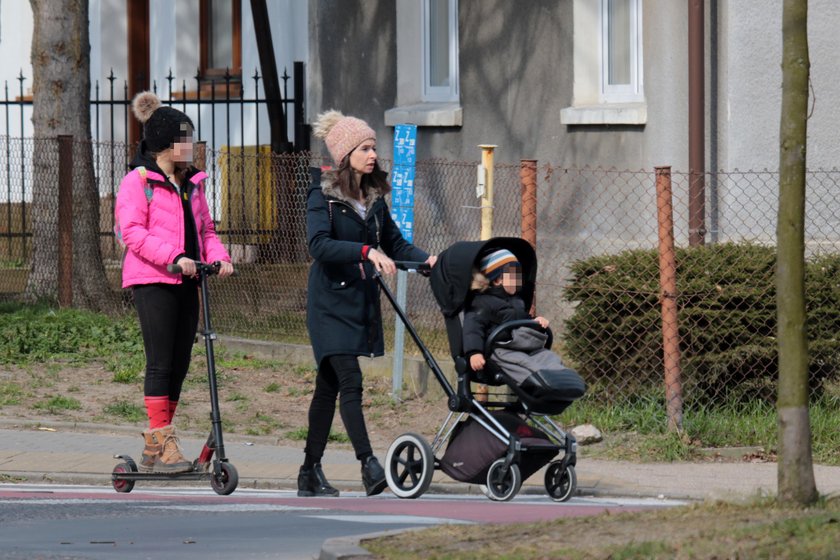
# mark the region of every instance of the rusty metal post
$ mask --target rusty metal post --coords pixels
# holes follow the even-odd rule
[[[657,216],[658,224],[660,280],[660,296],[662,315],[663,349],[665,392],[668,427],[669,431],[682,430],[683,403],[681,381],[680,356],[677,310],[676,264],[675,258],[671,180],[671,167],[656,167]]]
[[[521,235],[536,251],[537,233],[537,160],[523,159],[520,163],[521,207]],[[530,311],[531,315],[535,315],[536,305],[536,294],[535,292]]]
[[[689,147],[689,246],[704,245],[706,231],[705,220],[705,94],[704,10],[704,0],[688,0],[688,69],[689,105],[688,109]]]
[[[58,198],[58,239],[59,243],[58,260],[58,302],[61,307],[71,307],[73,296],[72,282],[73,258],[73,135],[59,135],[58,140],[59,157]]]

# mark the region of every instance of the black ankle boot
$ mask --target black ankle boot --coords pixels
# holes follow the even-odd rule
[[[378,461],[375,456],[370,456],[364,462],[361,469],[362,480],[367,496],[372,496],[380,493],[388,486],[384,469]]]
[[[320,463],[316,463],[310,470],[301,466],[298,477],[298,497],[339,497],[339,490],[331,486],[327,480],[324,474]]]

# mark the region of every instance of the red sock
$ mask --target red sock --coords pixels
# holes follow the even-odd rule
[[[169,424],[171,424],[174,417],[177,406],[179,401],[175,401],[169,400],[168,402],[169,410],[168,414],[169,418]]]
[[[170,404],[167,396],[145,396],[144,400],[148,416],[151,429],[158,429],[166,426],[170,424]]]

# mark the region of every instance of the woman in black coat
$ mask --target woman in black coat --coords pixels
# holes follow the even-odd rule
[[[298,478],[298,496],[337,496],[338,492],[326,479],[320,464],[332,423],[338,396],[341,417],[361,465],[362,481],[368,496],[380,493],[387,484],[384,470],[373,453],[366,430],[362,408],[363,383],[357,356],[381,356],[384,352],[383,332],[378,285],[373,273],[392,274],[397,270],[393,259],[434,263],[436,258],[406,242],[392,218],[383,197],[391,191],[385,175],[376,162],[375,132],[362,120],[332,110],[317,117],[314,134],[324,140],[337,166],[337,171],[325,173],[322,181],[316,172],[307,199],[307,235],[309,251],[314,260],[309,273],[307,303],[307,325],[318,369],[315,388],[308,415],[309,426],[304,459]]]

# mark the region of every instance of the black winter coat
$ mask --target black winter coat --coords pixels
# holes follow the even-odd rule
[[[517,294],[509,295],[502,286],[492,286],[483,291],[475,294],[469,307],[464,313],[463,328],[463,350],[466,357],[479,353],[483,354],[486,341],[488,337],[494,329],[503,323],[516,320],[531,319],[530,313],[525,309],[524,300]]]
[[[362,262],[362,249],[365,244],[378,249],[395,260],[424,262],[430,255],[406,242],[392,218],[382,193],[370,192],[367,198],[366,219],[362,218],[328,177],[319,185],[316,177],[308,191],[307,208],[307,236],[309,252],[314,259],[309,271],[307,302],[307,326],[316,361],[319,367],[324,358],[332,355],[381,356],[384,352],[383,331],[380,304],[379,286],[373,276],[374,268],[369,261]]]

